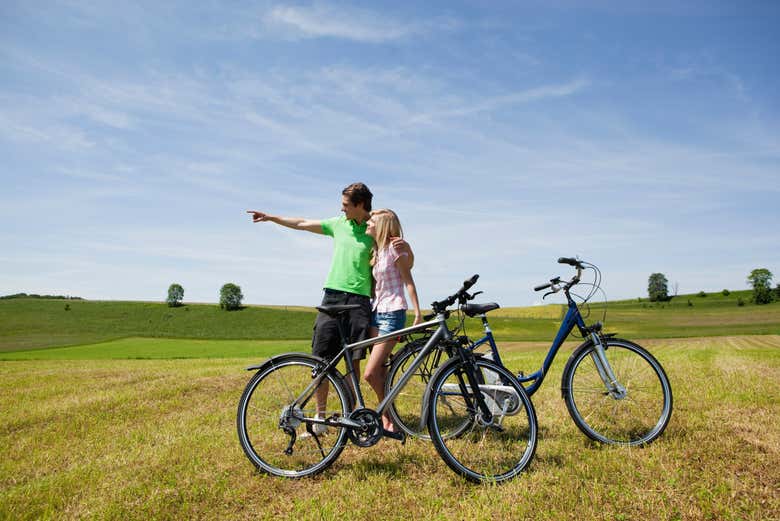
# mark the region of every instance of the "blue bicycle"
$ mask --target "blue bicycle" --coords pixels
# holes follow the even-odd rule
[[[535,291],[549,290],[544,297],[563,291],[567,301],[567,310],[557,334],[539,370],[527,375],[520,373],[517,377],[529,395],[533,395],[542,384],[563,342],[576,327],[584,340],[568,359],[562,374],[561,393],[573,421],[586,436],[602,443],[634,446],[649,444],[662,434],[671,417],[673,405],[672,389],[664,369],[652,354],[636,343],[602,332],[602,322],[587,326],[570,289],[581,282],[583,270],[592,270],[594,275],[591,290],[581,303],[586,304],[600,288],[601,274],[595,265],[573,258],[560,258],[557,262],[570,265],[576,269],[576,275],[566,283],[557,277],[537,287]],[[439,349],[428,354],[428,358],[416,370],[414,379],[408,382],[402,395],[395,400],[389,412],[397,426],[409,435],[425,439],[425,402],[422,398],[428,382],[442,363],[453,354],[447,350]],[[487,343],[489,349],[483,356],[503,366],[498,349],[487,319],[487,313],[500,307],[497,303],[475,304],[468,302],[481,292],[470,295],[466,292],[459,301],[460,321],[454,337],[461,345],[472,352]],[[388,371],[387,384],[391,389],[425,342],[424,338],[411,341],[392,358]],[[473,343],[465,334],[458,336],[466,316],[481,318],[485,336]],[[478,279],[476,274],[470,281],[469,287]]]

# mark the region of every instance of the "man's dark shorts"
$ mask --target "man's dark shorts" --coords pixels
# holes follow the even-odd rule
[[[345,322],[345,329],[349,336],[346,343],[355,343],[369,338],[369,332],[371,317],[371,307],[369,297],[346,292],[329,289],[325,289],[322,305],[335,305],[360,304],[360,308],[352,310],[343,315]],[[340,337],[338,327],[338,319],[323,313],[318,313],[315,323],[312,342],[312,353],[316,356],[331,359],[341,351]],[[365,358],[366,349],[362,349],[353,352],[353,359],[361,359]]]

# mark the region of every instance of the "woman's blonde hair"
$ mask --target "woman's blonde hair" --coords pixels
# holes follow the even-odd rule
[[[376,232],[375,240],[374,255],[371,262],[373,266],[376,251],[383,249],[389,244],[391,238],[396,237],[403,237],[403,231],[399,220],[395,212],[389,209],[379,209],[371,212],[371,218],[374,224]]]

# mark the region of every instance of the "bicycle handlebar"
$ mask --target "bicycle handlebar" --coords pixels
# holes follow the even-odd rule
[[[470,288],[475,284],[479,277],[479,276],[480,275],[476,274],[470,278],[464,281],[463,285],[459,291],[458,290],[458,294],[459,294],[466,291]]]
[[[584,268],[581,260],[571,257],[560,257],[557,263],[567,264],[577,269],[577,273],[569,282],[565,284],[564,289],[567,290],[573,286],[580,282],[581,273]],[[548,283],[534,287],[534,291],[541,291],[545,289],[552,288],[551,292],[545,295],[545,297],[551,293],[557,293],[561,288],[559,285],[561,281],[560,277],[556,277]]]
[[[569,257],[560,257],[557,262],[563,264],[567,264],[581,269],[582,268],[582,264],[581,263],[578,259]]]
[[[462,287],[454,294],[441,301],[432,302],[432,308],[435,313],[444,312],[448,306],[452,305],[457,301],[463,304],[466,300],[470,300],[471,296],[466,291],[475,284],[480,275],[476,274],[464,281]]]

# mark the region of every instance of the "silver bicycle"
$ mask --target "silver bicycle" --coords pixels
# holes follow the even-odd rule
[[[430,353],[437,349],[450,349],[454,356],[441,366],[428,384],[424,400],[423,420],[438,453],[450,468],[467,479],[477,482],[499,482],[516,477],[532,461],[537,441],[537,421],[534,408],[525,390],[512,373],[497,363],[475,355],[458,341],[447,327],[448,307],[460,300],[474,281],[470,279],[455,295],[431,304],[436,317],[424,323],[356,343],[346,344],[344,327],[339,319],[342,349],[331,361],[302,353],[290,353],[276,356],[263,363],[247,368],[255,373],[248,383],[238,403],[237,424],[239,441],[247,457],[260,470],[273,475],[294,478],[314,475],[330,466],[342,452],[348,440],[358,447],[372,447],[385,436],[405,442],[405,434],[387,432],[382,427],[381,415],[390,406]],[[352,368],[353,351],[399,336],[422,331],[431,328],[435,330],[419,353],[376,409],[366,408],[359,385],[359,378]],[[352,305],[318,306],[319,311],[337,317],[358,306]],[[343,359],[350,385],[338,368]]]

